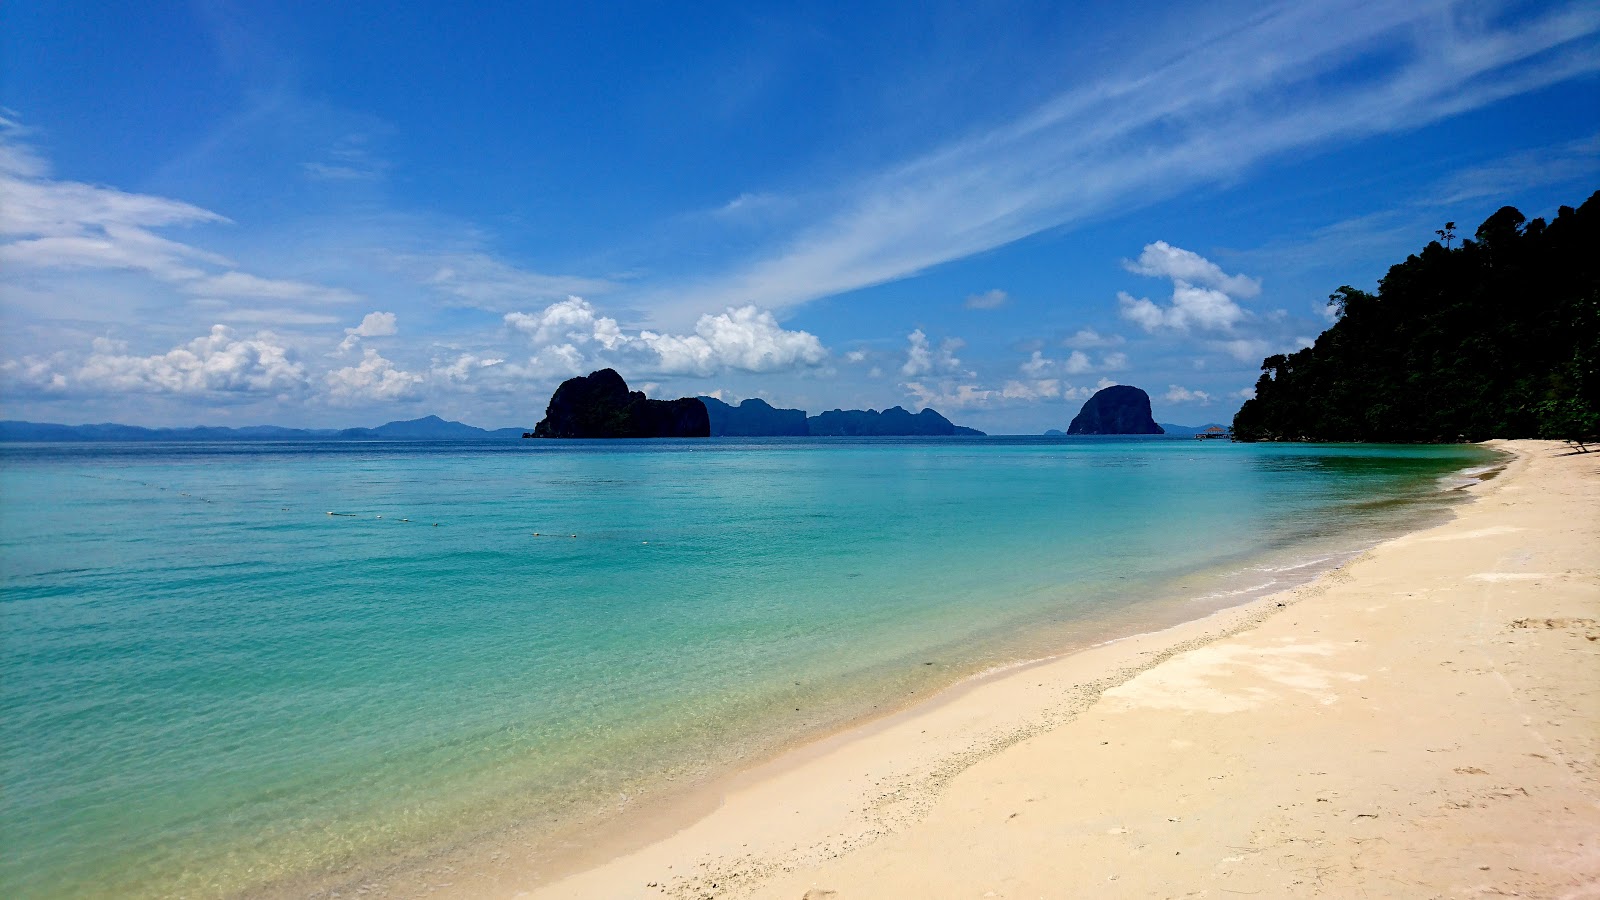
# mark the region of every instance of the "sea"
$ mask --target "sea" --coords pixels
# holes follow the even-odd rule
[[[527,847],[577,828],[624,822],[632,809],[997,669],[1172,624],[1298,584],[1401,532],[1442,520],[1500,457],[1475,446],[1276,445],[1166,438],[973,438],[170,444],[0,444],[0,895],[12,898],[293,896],[514,836]]]

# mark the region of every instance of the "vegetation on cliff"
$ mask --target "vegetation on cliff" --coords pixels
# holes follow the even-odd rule
[[[1504,206],[1456,246],[1453,223],[1439,232],[1441,238],[1390,269],[1373,294],[1344,285],[1329,298],[1337,320],[1308,349],[1264,359],[1254,398],[1245,402],[1233,421],[1233,436],[1241,440],[1425,442],[1535,437],[1565,439],[1600,436],[1600,192],[1596,192],[1578,209],[1563,206],[1553,221],[1528,220],[1516,209]]]

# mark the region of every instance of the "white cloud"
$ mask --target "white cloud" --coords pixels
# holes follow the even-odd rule
[[[680,336],[641,331],[635,342],[656,354],[657,370],[665,374],[686,374],[709,375],[730,369],[754,373],[782,371],[821,364],[829,355],[818,338],[808,332],[783,330],[771,312],[744,305],[716,315],[701,315],[694,335]]]
[[[1250,387],[1244,388],[1236,392],[1236,395],[1242,399],[1254,399],[1256,395],[1256,388],[1252,386]]]
[[[600,315],[589,302],[573,295],[536,313],[511,312],[503,318],[509,327],[528,336],[540,350],[529,362],[543,370],[577,371],[605,357],[605,351],[613,351],[654,373],[708,376],[729,370],[757,373],[784,371],[820,365],[829,355],[817,337],[807,332],[784,330],[771,313],[751,306],[730,308],[723,313],[701,315],[692,334],[678,335],[642,330],[633,335],[623,331],[615,319]]]
[[[186,292],[201,296],[223,298],[265,299],[288,301],[343,303],[360,301],[360,296],[346,290],[291,280],[265,278],[238,271],[231,271],[219,275],[203,277],[187,281],[182,286]]]
[[[931,407],[940,411],[1010,407],[1060,400],[1084,400],[1093,394],[1092,389],[1068,384],[1056,378],[1028,378],[1007,380],[998,388],[988,387],[959,378],[944,378],[931,381],[919,380],[903,382],[901,386],[918,406]]]
[[[1001,392],[982,388],[974,384],[956,383],[930,384],[920,381],[909,381],[900,385],[914,400],[914,407],[932,408],[943,413],[953,410],[987,407],[999,399]]]
[[[374,311],[366,315],[357,327],[346,329],[346,336],[339,346],[340,352],[345,352],[357,345],[362,337],[392,336],[398,332],[396,314],[389,312]]]
[[[1117,292],[1121,316],[1151,333],[1163,330],[1186,333],[1194,329],[1217,332],[1228,332],[1251,315],[1232,299],[1229,293],[1252,296],[1260,291],[1259,281],[1240,275],[1229,276],[1213,263],[1193,252],[1159,241],[1145,247],[1138,261],[1124,261],[1125,268],[1135,273],[1172,279],[1173,292],[1171,305],[1164,307],[1146,298],[1135,298],[1125,292]]]
[[[480,252],[441,255],[394,257],[399,266],[415,273],[424,284],[462,303],[494,311],[506,311],[528,303],[578,295],[603,293],[615,287],[610,281],[577,276],[549,275],[517,268]]]
[[[1220,347],[1234,359],[1246,363],[1258,363],[1266,356],[1270,345],[1267,341],[1258,339],[1237,339],[1219,343]]]
[[[1104,336],[1091,329],[1082,329],[1063,341],[1063,345],[1069,348],[1084,350],[1124,345],[1126,339],[1121,336],[1113,334]]]
[[[1154,202],[1186,189],[1231,179],[1266,159],[1428,124],[1600,70],[1594,37],[1600,32],[1600,10],[1588,3],[1550,4],[1514,17],[1489,11],[1466,14],[1443,2],[1285,3],[1261,9],[1242,21],[1202,13],[1178,28],[1182,45],[1154,47],[1095,79],[1082,79],[1025,115],[861,177],[815,205],[787,239],[717,277],[647,297],[656,316],[683,316],[686,296],[696,303],[755,303],[772,310],[907,276],[1056,227]]]
[[[865,350],[855,349],[844,354],[844,359],[849,362],[854,363],[859,363],[866,360],[868,355]]]
[[[1211,403],[1212,398],[1206,391],[1194,391],[1178,385],[1173,384],[1162,398],[1170,403],[1186,403],[1195,402],[1203,405]]]
[[[11,384],[7,389],[14,394],[18,386],[48,393],[62,393],[69,389],[68,377],[61,371],[67,364],[64,354],[57,353],[47,356],[26,356],[19,360],[13,359],[0,362],[0,371]]]
[[[1441,206],[1457,204],[1483,197],[1504,198],[1514,196],[1530,189],[1567,182],[1592,182],[1600,170],[1600,133],[1565,143],[1516,153],[1491,162],[1457,171],[1438,185],[1428,203]]]
[[[299,281],[266,278],[233,269],[235,264],[225,256],[156,234],[154,229],[231,223],[222,215],[183,201],[51,178],[48,167],[23,141],[26,133],[13,122],[0,117],[0,235],[0,265],[9,270],[99,269],[141,273],[195,296],[287,302],[351,302],[360,298],[350,291]]]
[[[1087,354],[1079,350],[1072,350],[1064,365],[1065,372],[1069,374],[1086,374],[1092,370],[1093,366]]]
[[[966,344],[960,338],[949,338],[942,341],[937,348],[932,347],[926,334],[919,328],[908,334],[907,360],[901,367],[901,375],[912,377],[932,373],[946,373],[958,371],[961,361],[954,354]]]
[[[1038,378],[1054,368],[1056,364],[1054,360],[1044,357],[1041,351],[1036,350],[1031,353],[1030,359],[1019,366],[1020,371],[1032,378]]]
[[[500,366],[506,362],[503,358],[493,357],[483,357],[470,353],[461,353],[453,361],[445,362],[435,359],[429,371],[429,377],[440,383],[466,383],[475,372]]]
[[[1129,364],[1128,358],[1125,353],[1119,352],[1116,352],[1103,355],[1101,365],[1105,370],[1112,371],[1116,371],[1125,370]]]
[[[364,348],[362,361],[356,365],[331,371],[325,375],[326,395],[329,402],[335,405],[354,405],[377,401],[393,401],[413,398],[425,380],[423,376],[401,370],[391,361],[383,357],[374,348]]]
[[[550,305],[538,313],[511,312],[504,316],[505,323],[510,327],[529,336],[536,345],[547,345],[558,342],[578,344],[598,343],[608,351],[627,341],[615,319],[599,315],[589,302],[578,296],[569,296],[564,300]]]
[[[1097,381],[1096,390],[1102,390],[1108,387],[1114,386],[1120,383],[1114,380],[1103,377]]]
[[[1229,331],[1249,314],[1226,294],[1218,290],[1193,286],[1183,281],[1175,281],[1171,305],[1163,307],[1145,298],[1135,298],[1125,292],[1117,293],[1121,315],[1150,333],[1163,329],[1186,333],[1195,328],[1214,331]]]
[[[105,391],[179,394],[254,393],[295,393],[306,385],[304,367],[288,358],[287,350],[267,331],[248,339],[238,339],[226,325],[214,325],[209,334],[162,354],[147,356],[129,355],[125,344],[103,338],[95,339],[93,352],[65,380],[68,385]]]
[[[1008,303],[1009,297],[1005,291],[998,289],[992,289],[986,292],[970,295],[964,301],[965,307],[969,309],[995,309]]]
[[[1169,278],[1174,281],[1212,288],[1225,294],[1237,297],[1253,297],[1260,293],[1260,280],[1241,275],[1226,275],[1219,266],[1196,253],[1159,240],[1145,246],[1138,260],[1124,260],[1123,265],[1128,271],[1148,276]]]

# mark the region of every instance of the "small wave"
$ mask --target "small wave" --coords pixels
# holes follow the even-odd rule
[[[1293,564],[1280,566],[1261,566],[1255,567],[1254,571],[1267,572],[1285,572],[1292,571],[1327,562],[1335,557],[1329,556],[1309,560]]]
[[[1265,582],[1250,587],[1219,591],[1193,598],[1195,602],[1228,598],[1262,591],[1280,583],[1275,579],[1271,579]]]
[[[1438,481],[1441,490],[1450,491],[1456,491],[1494,478],[1506,468],[1504,463],[1467,467],[1440,477]]]

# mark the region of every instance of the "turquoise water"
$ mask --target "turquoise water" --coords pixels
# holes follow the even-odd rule
[[[526,836],[614,812],[653,792],[710,774],[981,670],[1189,616],[1289,583],[1443,510],[1458,496],[1440,488],[1447,474],[1491,460],[1480,448],[1270,446],[1175,440],[989,439],[194,445],[0,445],[0,770],[4,786],[0,892],[9,897],[233,895],[303,884],[515,830]]]

